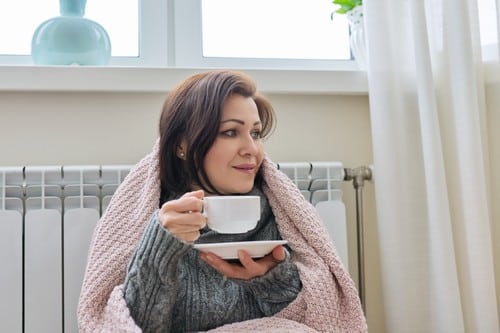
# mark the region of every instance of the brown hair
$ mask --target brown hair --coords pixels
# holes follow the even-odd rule
[[[203,167],[203,162],[208,151],[217,137],[223,106],[227,99],[234,94],[250,97],[255,101],[262,124],[261,137],[265,138],[273,131],[275,124],[275,114],[271,104],[266,98],[258,94],[253,80],[241,72],[225,70],[207,72],[194,75],[183,81],[169,93],[164,104],[159,125],[160,143],[159,156],[161,185],[163,194],[169,197],[178,196],[190,190],[193,184],[199,185],[207,192],[216,192]],[[177,157],[178,148],[184,140],[186,145],[185,160]]]

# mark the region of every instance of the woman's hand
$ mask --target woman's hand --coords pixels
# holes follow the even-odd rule
[[[200,237],[200,229],[206,225],[206,217],[202,214],[204,191],[200,190],[186,193],[178,199],[169,201],[163,204],[159,211],[158,215],[160,223],[171,233],[178,238],[186,242],[192,242],[196,240]]]
[[[221,258],[213,253],[208,253],[200,252],[200,257],[211,266],[225,276],[229,278],[233,278],[246,280],[266,274],[266,273],[280,262],[284,260],[286,256],[284,247],[281,245],[276,246],[272,252],[262,258],[254,260],[245,250],[238,250],[238,256],[241,263],[231,263]]]

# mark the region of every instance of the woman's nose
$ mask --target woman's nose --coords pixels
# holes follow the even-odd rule
[[[241,152],[243,155],[248,154],[256,154],[258,150],[258,146],[256,141],[253,137],[252,135],[247,135],[242,141]]]

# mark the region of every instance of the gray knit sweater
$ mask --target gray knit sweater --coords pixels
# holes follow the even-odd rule
[[[143,332],[183,332],[204,331],[230,323],[273,315],[284,308],[295,299],[301,288],[301,284],[297,269],[287,252],[287,258],[263,276],[248,280],[226,279],[218,272],[199,258],[199,252],[190,244],[182,242],[161,226],[155,213],[149,222],[129,265],[124,286],[124,295],[132,316]],[[271,210],[265,197],[261,197],[262,208],[261,219],[255,229],[243,234],[223,235],[206,228],[202,230],[198,243],[281,239]]]

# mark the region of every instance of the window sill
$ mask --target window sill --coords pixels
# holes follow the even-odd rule
[[[0,66],[0,91],[23,92],[27,91],[48,92],[165,92],[190,75],[208,70],[207,69],[185,68],[148,68],[126,67],[87,67],[65,66]],[[244,72],[248,74],[256,81],[259,91],[274,94],[310,94],[333,95],[340,94],[363,95],[368,94],[368,86],[366,72],[355,70],[289,70],[245,69]]]

